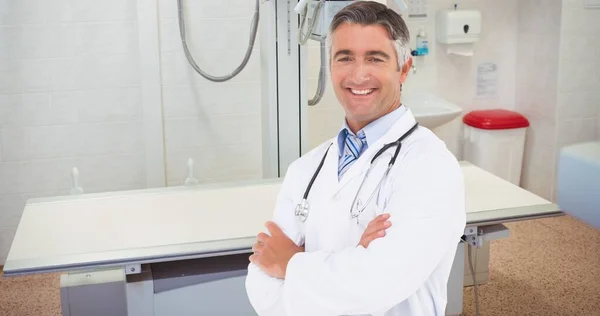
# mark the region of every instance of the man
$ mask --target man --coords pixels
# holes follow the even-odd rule
[[[401,88],[411,67],[408,30],[402,18],[392,10],[376,2],[359,1],[345,8],[334,17],[328,38],[329,59],[332,82],[336,95],[346,114],[344,125],[339,135],[319,146],[296,161],[289,167],[279,194],[273,220],[265,225],[269,232],[258,234],[248,269],[246,288],[251,304],[259,315],[293,316],[342,315],[444,315],[447,298],[447,284],[456,249],[466,223],[462,171],[455,158],[432,132],[422,126],[407,134],[416,123],[412,113],[401,104]],[[377,152],[386,145],[406,135],[397,159],[386,178],[384,174],[396,147],[388,149],[370,164]],[[295,211],[316,171],[308,197],[309,213],[305,222],[300,221]]]

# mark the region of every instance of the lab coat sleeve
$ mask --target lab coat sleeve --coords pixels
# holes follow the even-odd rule
[[[392,183],[392,191],[386,212],[390,214],[391,225],[385,237],[374,240],[366,249],[361,246],[352,247],[333,253],[322,251],[295,254],[288,264],[284,288],[284,302],[287,315],[343,315],[372,314],[384,312],[405,300],[419,289],[448,253],[455,250],[464,231],[466,220],[462,171],[457,161],[447,153],[427,150],[421,153],[411,154],[403,159],[401,169]]]
[[[253,263],[249,263],[245,284],[247,295],[251,304],[259,316],[285,316],[286,314],[283,305],[283,287],[284,281],[270,276]],[[299,180],[294,178],[294,163],[288,170],[282,183],[280,191],[277,198],[274,214],[272,219],[283,231],[283,232],[299,246],[304,243],[304,238],[303,233],[296,224],[294,215],[295,207],[293,200],[294,189],[293,182]],[[264,233],[270,234],[265,227]]]

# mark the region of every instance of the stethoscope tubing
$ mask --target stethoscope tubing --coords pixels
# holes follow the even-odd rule
[[[396,149],[389,162],[385,173],[374,191],[376,191],[380,188],[383,182],[387,177],[397,158],[401,149],[403,140],[414,132],[418,128],[419,124],[417,123],[399,138],[395,141],[384,145],[373,157],[370,162],[369,168],[359,187],[358,192],[355,196],[351,206],[351,217],[353,218],[358,217],[372,199],[375,194],[371,194],[366,204],[362,208],[357,215],[353,214],[352,210],[360,192],[371,170],[375,160],[390,148],[396,145]],[[321,170],[327,156],[328,152],[333,144],[329,144],[328,148],[322,158],[318,167],[314,173],[304,193],[301,205],[302,205],[308,208],[308,202],[307,200],[311,189],[315,181]],[[308,216],[308,209],[305,215]]]

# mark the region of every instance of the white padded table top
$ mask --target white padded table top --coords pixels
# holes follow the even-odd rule
[[[196,188],[182,187],[83,195],[29,200],[26,206],[4,268],[5,275],[87,268],[100,266],[167,261],[177,258],[194,258],[216,253],[250,251],[256,233],[264,229],[264,223],[271,218],[280,181],[276,179],[243,184],[213,185]],[[533,217],[558,211],[556,205],[468,163],[463,163],[466,186],[468,222],[505,221],[529,215]]]
[[[559,207],[555,204],[505,180],[468,162],[463,161],[461,164],[463,171],[465,182],[466,205],[467,221],[468,225],[482,225],[505,222],[522,219],[530,219],[538,217],[552,216],[561,214]]]
[[[264,226],[265,220],[271,217],[280,183],[276,181],[262,181],[255,184],[202,186],[198,188],[182,187],[61,197],[31,200],[26,205],[5,265],[4,273],[10,275],[12,269],[18,270],[56,267],[92,267],[97,265],[136,262],[157,262],[156,258],[195,255],[208,252],[229,251],[248,248],[248,237],[254,237]]]

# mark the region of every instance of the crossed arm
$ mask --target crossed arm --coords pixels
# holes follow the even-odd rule
[[[266,226],[271,235],[260,233],[257,236],[257,241],[252,248],[253,253],[250,257],[250,261],[258,266],[270,276],[276,278],[285,279],[288,262],[297,253],[304,252],[304,247],[296,245],[274,222],[267,222]],[[387,220],[391,216],[386,213],[378,216],[371,221],[363,233],[360,240],[359,245],[365,248],[374,240],[385,236],[385,230],[391,226],[391,222]]]
[[[449,250],[455,248],[464,228],[465,219],[463,182],[460,167],[449,160],[426,156],[416,163],[406,164],[402,174],[394,184],[395,190],[388,205],[393,225],[386,228],[385,238],[371,239],[367,246],[352,247],[335,253],[320,251],[305,253],[301,247],[303,243],[300,233],[294,230],[293,205],[287,201],[284,189],[277,206],[288,208],[286,212],[278,207],[273,223],[267,224],[271,235],[261,234],[256,238],[261,242],[255,248],[259,253],[251,258],[246,285],[251,303],[259,315],[321,315],[366,314],[384,311],[403,301],[419,289]],[[418,234],[420,242],[413,241]]]
[[[304,251],[304,247],[298,246],[273,222],[267,222],[267,228],[270,232],[270,236],[264,233],[260,233],[257,237],[257,241],[253,248],[254,254],[249,257],[251,262],[249,269],[247,286],[254,284],[263,283],[260,289],[249,291],[255,294],[250,299],[252,304],[255,309],[261,316],[272,315],[282,316],[287,315],[284,308],[282,294],[287,266],[291,258],[296,254]],[[391,222],[387,220],[390,214],[381,214],[371,221],[362,236],[359,245],[365,248],[374,240],[385,236],[385,229],[391,227]],[[253,281],[254,278],[258,279],[259,275],[263,282],[259,282]],[[262,292],[261,298],[257,298],[258,291]]]

